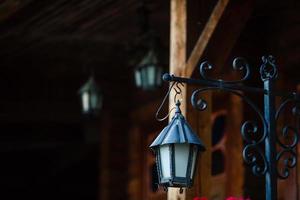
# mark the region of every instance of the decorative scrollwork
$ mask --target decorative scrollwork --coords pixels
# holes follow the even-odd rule
[[[252,171],[254,175],[259,176],[265,175],[265,174],[267,171],[268,170],[267,163],[266,159],[262,151],[257,144],[247,144],[243,150],[243,156],[244,160],[247,164],[252,166]]]
[[[248,121],[244,122],[241,128],[241,133],[243,138],[247,143],[252,144],[256,144],[260,143],[265,139],[265,135],[260,135],[260,136],[257,134],[258,130],[258,126],[256,122],[252,121]]]
[[[238,57],[234,59],[232,65],[233,69],[239,71],[244,72],[244,73],[243,77],[239,80],[235,81],[223,81],[225,80],[211,78],[206,75],[206,72],[213,69],[213,65],[212,65],[207,61],[202,62],[200,65],[199,70],[201,77],[205,80],[220,82],[221,81],[225,83],[239,83],[249,79],[250,77],[250,70],[249,65],[245,59],[240,57]]]
[[[299,117],[300,117],[300,105],[296,105],[292,108],[292,112],[294,116]]]
[[[289,98],[285,100],[280,104],[280,105],[276,111],[275,116],[275,118],[277,121],[281,113],[285,108],[287,104],[291,102],[295,102],[297,100]],[[298,107],[297,104],[293,109],[293,111],[292,109],[294,115],[300,112]]]
[[[262,59],[263,62],[260,68],[261,79],[264,81],[267,80],[273,80],[277,78],[278,74],[277,67],[275,63],[275,58],[271,55],[267,56],[263,56]]]
[[[288,177],[290,173],[290,169],[294,168],[296,165],[297,160],[297,156],[294,150],[290,148],[286,148],[288,149],[283,149],[278,153],[276,157],[277,163],[282,163],[280,171],[277,167],[277,174],[279,178],[284,179],[288,178]]]
[[[250,121],[246,121],[243,125],[241,129],[242,135],[245,140],[248,144],[244,148],[243,153],[243,157],[246,163],[252,166],[253,173],[256,175],[263,175],[267,172],[267,167],[266,160],[261,150],[259,145],[263,143],[266,138],[267,132],[267,124],[264,117],[262,113],[259,109],[249,98],[238,92],[234,90],[226,88],[223,88],[222,90],[233,94],[238,96],[244,100],[250,107],[252,107],[262,121],[263,129],[261,134],[257,134],[258,132],[258,127],[257,123]],[[205,110],[207,107],[206,101],[199,97],[200,94],[209,91],[215,90],[219,90],[221,87],[206,87],[194,91],[191,97],[191,102],[193,106],[197,109],[201,111]]]
[[[291,149],[295,148],[297,144],[299,139],[298,132],[294,127],[287,125],[283,127],[282,132],[282,136],[285,140],[289,140],[288,143],[289,144],[286,144],[280,140],[280,138],[277,139],[279,145],[284,149]]]
[[[277,169],[277,174],[279,178],[284,179],[288,178],[290,171],[291,168],[295,167],[297,160],[296,150],[295,149],[298,143],[299,137],[298,129],[294,127],[289,125],[286,125],[282,128],[282,132],[281,137],[277,137],[277,143],[280,145],[281,149],[277,154],[276,159],[278,164]],[[291,103],[297,104],[292,108],[292,114],[297,117],[297,122],[295,123],[299,123],[300,110],[298,102],[299,101],[295,98],[288,98],[282,102],[277,110],[275,115],[275,119],[278,120],[280,115],[290,102]]]

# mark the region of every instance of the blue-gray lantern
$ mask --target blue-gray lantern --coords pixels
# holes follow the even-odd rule
[[[100,90],[95,81],[92,75],[85,84],[79,89],[79,93],[81,100],[82,110],[83,114],[93,114],[91,115],[97,114],[102,107],[102,96],[100,92]]]
[[[135,83],[138,88],[141,88],[145,90],[152,90],[162,85],[162,81],[161,77],[163,72],[162,68],[159,64],[158,59],[156,52],[152,47],[138,64],[137,68],[135,70]]]
[[[205,147],[202,142],[189,125],[182,114],[179,108],[180,104],[179,101],[176,105],[176,109],[175,114],[171,121],[161,132],[158,136],[149,147],[155,152],[159,180],[159,184],[165,187],[183,187],[190,188],[193,184],[194,176],[197,164],[197,159],[199,151],[205,151]]]

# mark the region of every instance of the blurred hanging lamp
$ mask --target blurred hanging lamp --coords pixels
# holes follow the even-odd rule
[[[150,49],[142,59],[138,65],[135,69],[135,83],[138,88],[142,88],[144,90],[154,90],[154,89],[159,87],[162,83],[161,78],[163,72],[162,67],[159,66],[158,61],[157,53],[154,49]]]
[[[138,9],[140,32],[140,39],[139,43],[141,43],[143,47],[146,51],[143,55],[138,61],[134,71],[135,83],[136,86],[144,90],[153,90],[159,87],[162,83],[161,79],[163,72],[163,70],[160,64],[159,51],[158,38],[154,36],[154,32],[149,30],[149,22],[148,11],[145,5],[145,1],[142,1],[141,5]]]
[[[79,92],[81,103],[82,109],[82,113],[85,115],[97,115],[101,109],[102,107],[102,100],[103,98],[99,88],[95,81],[94,77],[95,76],[91,75],[86,83],[80,88],[78,94]]]

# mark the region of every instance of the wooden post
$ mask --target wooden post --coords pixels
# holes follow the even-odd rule
[[[186,0],[171,0],[171,17],[170,21],[171,25],[170,30],[170,73],[179,76],[185,76],[186,48]],[[168,188],[168,200],[181,200],[185,199],[186,192],[185,189],[181,195],[178,188]],[[182,87],[182,100],[181,109],[184,116],[186,113],[186,87]],[[171,110],[174,106],[174,93],[171,92],[169,102],[169,107]]]
[[[129,168],[129,176],[132,178],[129,180],[128,191],[128,195],[130,200],[138,200],[142,198],[142,161],[141,156],[142,158],[141,152],[140,154],[142,148],[141,145],[141,133],[138,127],[136,126],[135,126],[131,128],[129,136],[129,157],[130,161]]]
[[[109,134],[111,127],[111,120],[110,113],[106,112],[104,116],[103,121],[101,124],[101,139],[99,143],[100,145],[100,159],[101,157],[100,164],[100,185],[99,196],[101,200],[106,200],[110,199],[109,194],[111,190],[110,189],[109,181],[110,179],[110,174],[109,161],[110,163],[109,156],[110,158],[109,151],[109,143],[110,141]]]
[[[227,120],[226,125],[227,123],[226,132],[227,136],[226,141],[226,158],[227,158],[225,166],[226,174],[226,186],[225,184],[226,192],[226,196],[237,196],[242,197],[243,195],[244,171],[242,153],[243,147],[243,143],[240,131],[241,126],[243,118],[243,103],[241,98],[235,95],[230,94]]]
[[[189,103],[187,107],[187,120],[193,129],[198,135],[201,139],[205,145],[206,151],[201,153],[200,159],[198,161],[198,167],[195,175],[194,184],[193,188],[187,190],[186,195],[189,200],[196,196],[201,197],[206,197],[210,200],[211,186],[211,158],[212,154],[211,143],[212,145],[211,138],[212,138],[211,133],[211,123],[212,101],[212,95],[210,91],[205,93],[200,96],[207,102],[208,106],[205,111],[199,111],[192,107],[193,106]],[[191,96],[192,92],[200,86],[188,85],[187,92],[188,96]]]

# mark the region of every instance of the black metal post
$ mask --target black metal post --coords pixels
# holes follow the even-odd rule
[[[266,189],[265,194],[266,200],[276,200],[277,198],[277,179],[276,172],[277,174],[276,167],[277,169],[276,152],[276,128],[275,123],[276,125],[275,118],[275,97],[273,93],[273,87],[274,81],[270,78],[265,80],[264,81],[264,89],[269,92],[266,93],[268,94],[264,94],[264,113],[265,119],[267,123],[267,136],[265,140],[265,155],[267,163],[267,169],[265,176],[265,187],[266,185],[265,191]]]

